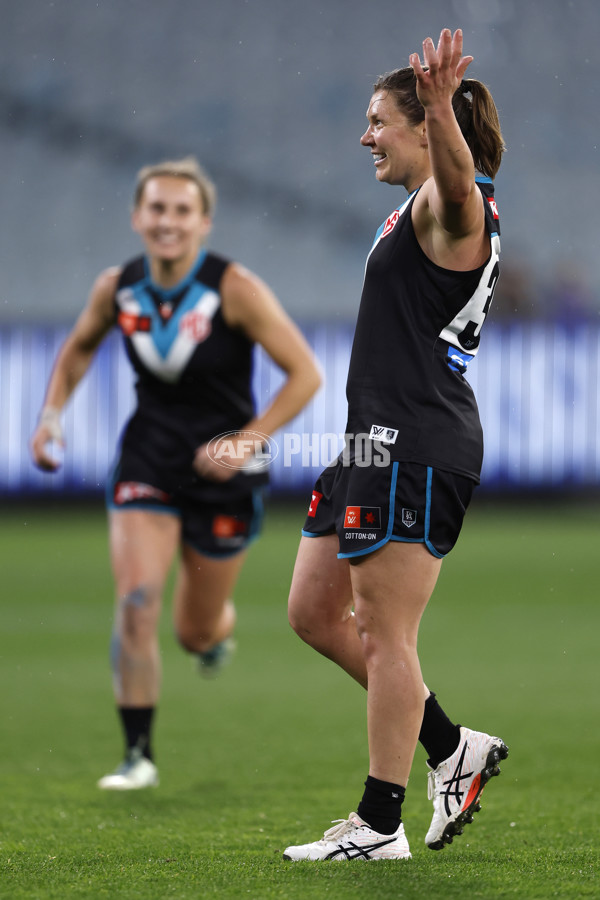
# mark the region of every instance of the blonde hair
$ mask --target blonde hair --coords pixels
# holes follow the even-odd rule
[[[145,166],[138,173],[134,193],[134,206],[138,207],[141,201],[146,184],[152,178],[163,176],[183,178],[191,181],[197,185],[202,203],[203,213],[209,216],[213,215],[216,204],[216,188],[193,155],[177,160],[169,160],[156,164]]]

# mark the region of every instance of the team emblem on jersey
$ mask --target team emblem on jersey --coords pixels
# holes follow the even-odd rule
[[[210,335],[212,328],[211,322],[207,315],[198,309],[193,309],[184,315],[181,320],[180,327],[180,331],[184,333],[193,341],[197,344],[202,343]]]
[[[404,508],[402,510],[402,523],[405,527],[410,528],[416,523],[417,519],[417,510]]]
[[[398,221],[400,217],[400,212],[397,208],[389,216],[384,224],[383,230],[381,234],[381,238],[387,236],[393,229]]]
[[[173,307],[171,303],[166,301],[159,303],[159,312],[161,319],[165,322],[169,320],[173,314]]]
[[[381,507],[347,506],[345,511],[344,528],[366,528],[381,529]]]
[[[391,444],[395,444],[398,434],[398,430],[383,426],[372,424],[369,435],[369,439],[378,441],[382,443]]]

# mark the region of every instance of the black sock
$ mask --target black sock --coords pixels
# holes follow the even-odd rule
[[[365,790],[357,810],[359,816],[375,831],[381,834],[393,834],[399,827],[401,820],[401,809],[405,794],[405,787],[379,780],[369,775],[365,783]]]
[[[138,749],[144,757],[152,761],[151,735],[152,721],[155,707],[118,707],[125,736],[127,753],[134,749]]]
[[[428,764],[434,769],[443,761],[452,755],[460,743],[460,726],[452,723],[436,700],[436,694],[432,692],[425,703],[424,715],[419,738],[429,757]]]

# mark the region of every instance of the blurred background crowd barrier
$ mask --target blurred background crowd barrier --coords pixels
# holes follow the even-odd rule
[[[469,368],[469,378],[477,395],[485,436],[485,456],[481,487],[488,492],[585,490],[600,484],[600,324],[537,322],[513,324],[487,323],[479,354]],[[80,385],[65,414],[66,453],[63,470],[54,476],[36,471],[28,456],[28,441],[43,399],[43,390],[56,352],[67,331],[63,326],[0,327],[0,494],[5,496],[102,495],[122,425],[132,408],[134,397],[132,373],[119,337],[115,332],[102,347],[86,379]],[[309,491],[319,471],[341,451],[346,414],[345,383],[353,331],[352,326],[319,322],[303,328],[323,367],[325,384],[308,408],[274,438],[279,452],[271,464],[273,494],[290,495]],[[260,350],[256,355],[254,390],[259,407],[266,404],[281,382],[281,374]]]
[[[498,107],[507,150],[495,184],[502,225],[503,266],[481,351],[470,372],[480,405],[486,439],[483,485],[489,490],[599,487],[598,336],[600,321],[597,208],[600,185],[598,126],[592,111],[598,107],[600,4],[591,0],[431,0],[420,4],[403,0],[306,0],[301,4],[275,0],[172,0],[168,4],[145,0],[59,0],[0,0],[0,136],[3,152],[2,215],[0,219],[0,492],[4,495],[100,491],[132,398],[131,378],[115,335],[102,349],[90,378],[80,388],[66,415],[68,446],[63,474],[52,478],[36,472],[28,460],[26,447],[53,357],[99,271],[139,253],[139,241],[130,229],[129,214],[136,171],[147,163],[194,153],[217,184],[220,197],[210,247],[245,264],[268,282],[290,314],[304,325],[326,373],[326,386],[289,433],[332,435],[344,431],[346,368],[365,261],[375,230],[404,198],[404,191],[377,184],[369,152],[359,145],[372,84],[381,73],[405,64],[427,35],[437,38],[442,27],[463,27],[465,52],[475,57],[468,74],[488,83]],[[296,455],[287,467],[282,454],[273,464],[274,488],[281,491],[305,490],[315,472]],[[256,371],[256,396],[263,405],[279,376],[259,356]]]

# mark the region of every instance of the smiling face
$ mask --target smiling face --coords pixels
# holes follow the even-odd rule
[[[199,251],[211,229],[211,218],[204,212],[199,187],[192,179],[178,176],[161,175],[151,178],[145,183],[142,193],[132,215],[132,226],[142,239],[151,262],[167,268],[175,268],[184,273],[195,261]]]
[[[403,185],[409,192],[421,185],[430,173],[430,169],[426,133],[424,122],[412,126],[398,106],[391,91],[382,90],[374,93],[371,99],[367,113],[368,125],[367,129],[360,139],[361,144],[370,149],[376,170],[376,176],[379,181],[394,185]]]

